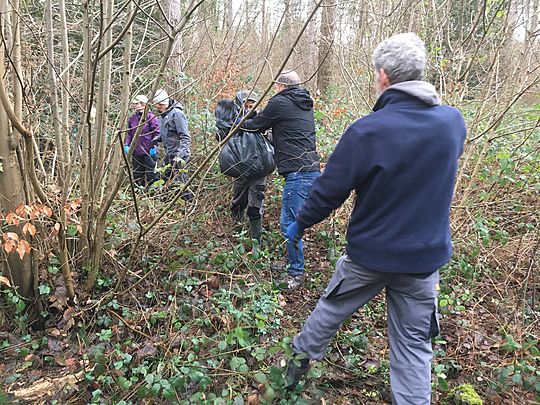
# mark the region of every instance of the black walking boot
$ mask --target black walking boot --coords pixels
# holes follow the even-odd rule
[[[301,359],[293,359],[288,362],[287,371],[286,384],[285,388],[290,391],[294,390],[304,375],[306,374],[310,367],[309,363],[311,359],[307,358]]]
[[[253,254],[257,253],[257,251],[261,241],[262,225],[262,218],[257,218],[259,219],[250,219],[250,235],[253,242],[253,246],[252,251]]]

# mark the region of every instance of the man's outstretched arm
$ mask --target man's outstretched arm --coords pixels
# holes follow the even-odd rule
[[[277,103],[275,99],[271,99],[267,105],[265,109],[260,112],[252,119],[246,120],[243,124],[241,128],[244,130],[254,132],[263,132],[269,129],[278,122],[281,117],[279,105]]]
[[[342,137],[329,159],[321,176],[315,180],[307,200],[299,211],[296,220],[300,231],[324,220],[348,198],[352,190],[356,189],[367,177],[369,164],[361,144],[360,138],[357,132],[349,127]]]

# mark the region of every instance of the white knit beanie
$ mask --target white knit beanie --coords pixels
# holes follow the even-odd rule
[[[163,89],[158,89],[155,94],[154,97],[153,102],[156,104],[168,105],[169,103],[169,97],[167,92]]]
[[[132,104],[139,104],[137,103],[147,104],[148,102],[148,98],[144,95],[138,95],[132,99]]]

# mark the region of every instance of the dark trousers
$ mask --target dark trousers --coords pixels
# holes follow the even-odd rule
[[[155,169],[155,160],[146,154],[144,155],[133,155],[132,157],[133,175],[135,184],[139,186],[145,187],[150,185],[158,179],[154,171]]]
[[[263,206],[264,194],[266,187],[266,177],[264,177],[248,181],[241,179],[235,179],[233,185],[233,199],[231,207],[232,215],[234,220],[242,220],[244,213],[247,207],[247,214],[250,220],[253,220],[261,218],[263,213]]]
[[[164,164],[168,166],[163,174],[163,178],[166,182],[170,182],[171,185],[181,185],[184,183],[186,183],[189,178],[189,166],[187,160],[180,160],[176,161],[173,156],[166,156]],[[183,193],[182,198],[187,201],[191,201],[194,196],[191,190],[189,188]]]

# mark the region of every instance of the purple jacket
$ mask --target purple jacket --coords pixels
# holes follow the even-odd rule
[[[154,146],[153,139],[159,135],[159,122],[152,112],[149,111],[147,117],[146,121],[141,122],[141,117],[142,113],[137,112],[130,116],[128,120],[128,133],[125,139],[125,145],[130,145],[133,138],[134,137],[139,125],[143,125],[136,147],[134,151],[134,155],[147,155],[150,149]]]

